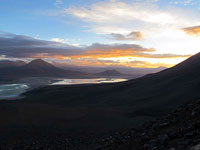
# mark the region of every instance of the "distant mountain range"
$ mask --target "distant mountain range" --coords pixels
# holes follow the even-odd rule
[[[97,73],[93,75],[100,76],[107,76],[108,77],[117,76],[121,77],[119,76],[131,76],[127,74],[127,75],[115,70],[107,70],[99,73]]]
[[[7,67],[13,67],[22,66],[26,64],[24,61],[15,61],[5,60],[1,60],[0,63],[0,68]]]
[[[107,66],[102,67],[88,66],[73,66],[69,64],[68,65],[64,63],[52,62],[53,65],[60,68],[69,70],[69,69],[75,71],[85,72],[94,74],[106,71],[107,70],[115,70],[123,74],[127,74],[135,76],[142,76],[146,74],[155,73],[168,68],[164,67],[152,68],[137,68],[122,66],[109,66],[105,67]]]
[[[70,78],[77,77],[81,77],[88,76],[88,74],[86,73],[79,72],[77,71],[65,70],[58,68],[47,62],[41,59],[36,59],[27,64],[20,65],[16,65],[17,63],[15,62],[11,63],[11,62],[9,63],[13,65],[2,65],[5,67],[1,67],[0,78],[11,79],[15,79],[27,77],[72,77]]]
[[[58,68],[60,67],[55,67],[55,66],[41,59],[36,59],[26,64],[25,62],[21,61],[7,61],[9,60],[4,61],[0,61],[0,69],[1,67],[0,78],[1,80],[8,79],[15,79],[27,77],[56,77],[75,78],[85,78],[104,77],[110,77],[131,76],[129,75],[123,74],[115,70],[108,70],[95,74],[97,73],[87,73],[73,70]]]

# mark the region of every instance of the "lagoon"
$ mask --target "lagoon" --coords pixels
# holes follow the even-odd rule
[[[24,92],[29,88],[28,85],[24,84],[4,84],[0,85],[0,99],[2,99],[13,98],[19,95]]]
[[[65,85],[80,84],[94,84],[105,83],[109,83],[122,82],[127,80],[128,79],[116,78],[98,78],[94,79],[61,79],[60,81],[52,83],[51,85]]]
[[[21,81],[23,83],[11,84],[0,84],[0,99],[14,99],[18,97],[21,94],[25,92],[29,89],[33,89],[38,87],[52,85],[65,85],[84,84],[95,84],[106,83],[110,83],[126,81],[128,79],[118,78],[104,78],[86,79],[66,79],[60,78],[62,79],[54,78],[28,78]]]

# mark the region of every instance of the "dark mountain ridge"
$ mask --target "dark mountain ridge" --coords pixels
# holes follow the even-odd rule
[[[13,67],[22,66],[26,64],[24,61],[19,61],[21,60],[17,61],[3,60],[1,60],[0,63],[0,68],[9,67]]]
[[[86,72],[89,73],[94,74],[106,71],[107,70],[115,70],[122,73],[122,74],[126,74],[133,75],[140,77],[146,74],[159,72],[160,71],[166,69],[166,67],[152,68],[136,68],[121,66],[122,67],[118,66],[113,66],[103,67],[87,66],[75,66],[68,64],[61,64],[61,65],[58,63],[53,62],[53,65],[60,68],[69,70],[68,69],[76,71]]]
[[[3,63],[3,60],[2,63],[4,65],[0,66],[2,71],[0,73],[0,79],[2,80],[11,79],[17,79],[29,77],[53,77],[72,78],[89,78],[108,77],[124,77],[135,78],[135,76],[126,74],[123,74],[115,70],[108,70],[98,73],[89,73],[78,71],[68,69],[64,69],[57,67],[52,64],[45,61],[41,59],[36,59],[26,64],[25,62],[17,61],[16,62],[12,61],[7,61]],[[0,65],[1,65],[1,61],[0,60]]]
[[[24,67],[29,68],[57,68],[55,66],[41,59],[36,59],[32,61],[24,66]]]
[[[127,76],[129,75],[123,74],[121,72],[114,70],[107,70],[102,72],[100,72],[93,75],[100,76]]]
[[[27,64],[25,64],[21,66],[11,66],[2,68],[2,70],[0,73],[0,78],[15,79],[27,77],[74,77],[87,76],[88,74],[76,71],[66,70],[61,69],[56,67],[49,63],[41,59],[36,59]]]

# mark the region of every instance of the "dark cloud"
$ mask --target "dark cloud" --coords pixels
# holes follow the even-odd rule
[[[143,36],[141,32],[131,32],[130,34],[126,35],[114,33],[110,34],[111,38],[115,40],[140,40],[144,37]]]
[[[155,52],[155,49],[151,48],[143,48],[142,46],[134,44],[105,44],[96,43],[92,44],[93,45],[87,47],[86,49],[89,50],[95,50],[93,51],[99,50],[104,52],[112,50],[130,50],[134,52]]]
[[[152,49],[147,49],[135,44],[103,44],[95,43],[90,46],[81,47],[75,46],[70,45],[57,42],[41,40],[32,38],[28,36],[21,35],[17,35],[9,33],[4,32],[0,32],[0,55],[5,55],[9,57],[16,57],[20,58],[27,57],[32,57],[36,55],[39,56],[37,55],[43,56],[41,55],[48,56],[60,55],[67,56],[76,56],[76,55],[80,56],[84,56],[88,54],[99,53],[108,53],[111,51],[115,52],[117,50],[125,51],[129,51],[129,53],[144,52],[152,52],[156,50]]]
[[[57,55],[67,55],[65,56],[71,55],[75,55],[78,53],[76,52],[81,53],[81,48],[70,45],[60,43],[56,42],[41,40],[35,39],[27,36],[19,35],[12,34],[4,32],[0,32],[0,55],[5,55],[9,57],[17,57],[21,58],[22,57],[31,57],[35,55],[40,54]]]

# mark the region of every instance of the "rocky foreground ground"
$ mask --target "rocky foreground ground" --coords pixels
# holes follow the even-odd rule
[[[115,136],[111,136],[110,138],[102,140],[102,144],[99,144],[99,147],[95,147],[99,149],[118,150],[200,150],[200,100],[196,100],[183,106],[171,113],[166,116],[155,121],[144,125],[138,129],[133,129]]]
[[[94,137],[90,136],[82,138],[70,138],[63,136],[48,137],[44,137],[39,139],[36,138],[20,139],[13,141],[7,141],[5,137],[1,137],[0,144],[0,150],[63,150],[200,150],[200,98],[199,100],[193,101],[179,108],[173,112],[164,117],[160,118],[157,120],[144,125],[139,128],[135,129],[131,129],[123,132],[116,132],[108,136],[102,137],[94,140]]]

